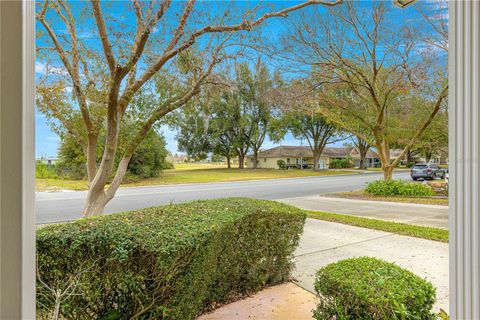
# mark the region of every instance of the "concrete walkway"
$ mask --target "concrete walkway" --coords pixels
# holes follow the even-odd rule
[[[200,316],[198,320],[298,320],[308,320],[312,319],[312,310],[316,307],[315,299],[315,295],[292,283],[284,284],[268,288],[252,296],[232,303],[222,307],[210,313]]]
[[[399,265],[432,282],[437,290],[437,301],[433,309],[438,312],[440,308],[448,311],[448,244],[362,228],[312,219],[307,219],[300,245],[295,254],[296,268],[293,273],[294,282],[306,290],[303,290],[292,284],[287,284],[269,288],[253,296],[233,303],[216,310],[212,313],[200,317],[201,320],[271,319],[282,320],[303,320],[312,319],[311,311],[315,306],[314,295],[307,292],[313,293],[314,276],[317,270],[326,265],[342,259],[365,256],[376,257]]]
[[[286,203],[305,209],[359,216],[376,219],[399,222],[417,225],[434,227],[448,229],[448,206],[405,203],[360,200],[348,199],[320,196],[304,196],[277,200]]]
[[[448,311],[448,287],[449,283],[448,276],[449,267],[448,258],[448,244],[439,242],[404,236],[373,230],[313,219],[307,219],[300,245],[295,254],[296,268],[293,274],[296,283],[307,290],[313,292],[314,275],[319,268],[342,259],[365,256],[376,257],[399,265],[430,281],[437,289],[437,302],[435,306],[435,310],[443,309]]]

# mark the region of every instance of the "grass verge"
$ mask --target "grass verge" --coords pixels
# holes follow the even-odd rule
[[[418,226],[401,223],[353,216],[308,210],[308,217],[310,218],[349,225],[371,229],[409,236],[442,242],[448,243],[448,230],[437,228]]]
[[[348,171],[334,171],[327,170],[323,171],[303,170],[284,170],[262,169],[243,169],[233,168],[229,169],[224,166],[218,165],[200,164],[196,165],[188,164],[180,164],[174,169],[164,170],[159,177],[154,178],[144,179],[131,183],[122,184],[122,186],[139,186],[162,185],[194,183],[225,182],[253,180],[288,178],[315,176],[322,176],[344,174],[356,174]],[[87,190],[87,181],[81,180],[77,181],[56,179],[37,179],[36,184],[36,191],[43,191],[74,190]]]
[[[327,194],[324,194],[325,196],[332,197],[361,200],[384,201],[390,202],[411,203],[424,204],[439,205],[448,206],[448,198],[420,197],[415,197],[393,196],[379,196],[371,195],[366,193],[362,190],[358,190],[346,192],[339,192]]]

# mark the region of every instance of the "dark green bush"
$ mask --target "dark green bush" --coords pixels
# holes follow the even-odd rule
[[[127,167],[127,173],[124,182],[134,182],[142,179],[155,177],[159,176],[162,169],[168,169],[171,165],[166,160],[167,153],[165,140],[163,136],[154,130],[152,130],[147,135],[143,141],[137,147]],[[66,135],[62,137],[59,149],[59,161],[55,166],[58,178],[65,179],[79,180],[86,179],[87,175],[86,164],[86,157],[81,146],[72,136]],[[100,136],[97,148],[97,164],[101,163],[101,159],[103,152],[103,144],[104,138]],[[120,145],[119,150],[116,154],[115,162],[118,164],[124,152],[124,146]],[[113,178],[114,171],[110,178]]]
[[[286,164],[284,160],[277,160],[277,164],[279,168],[280,169],[282,170],[286,168]]]
[[[407,168],[412,168],[415,164],[415,162],[408,162],[406,165]]]
[[[403,180],[392,180],[387,181],[383,180],[377,180],[366,184],[365,192],[371,194],[381,196],[411,196],[415,197],[430,196],[434,196],[434,191],[430,186],[423,184],[410,182]]]
[[[351,168],[353,167],[353,163],[350,159],[346,158],[344,159],[332,159],[329,165],[329,168],[334,169]]]
[[[39,277],[37,288],[38,313],[46,316],[53,308],[52,294],[47,288],[64,290],[73,283],[74,293],[61,303],[61,316],[71,319],[193,319],[201,312],[218,305],[259,290],[264,286],[287,281],[292,267],[292,255],[299,241],[306,215],[303,210],[275,202],[240,198],[229,198],[220,200],[198,201],[83,219],[74,222],[43,227],[37,231],[37,246]]]
[[[170,169],[174,169],[175,168],[173,163],[166,160],[162,163],[162,170]]]
[[[319,303],[317,308],[314,312],[314,318],[324,320],[332,319],[341,320],[363,320],[367,319],[378,320],[400,319],[405,320],[422,320],[435,319],[435,315],[431,311],[436,296],[434,288],[431,283],[396,265],[375,258],[363,257],[343,260],[326,266],[318,271],[315,283],[315,290],[319,297]]]

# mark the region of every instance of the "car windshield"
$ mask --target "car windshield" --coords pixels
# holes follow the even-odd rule
[[[427,165],[417,165],[413,166],[413,168],[420,169],[427,168]]]

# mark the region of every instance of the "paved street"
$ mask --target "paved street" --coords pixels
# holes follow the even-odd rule
[[[382,178],[382,173],[362,174],[296,178],[231,182],[196,184],[187,184],[124,188],[119,189],[116,196],[108,205],[105,212],[109,213],[118,212],[172,203],[176,203],[199,199],[207,199],[229,197],[247,197],[276,200],[302,196],[316,195],[324,193],[355,190],[364,187],[366,182]],[[37,193],[36,200],[37,224],[65,221],[80,218],[82,209],[86,195],[85,191],[70,192],[56,192],[52,193],[44,192]],[[408,171],[395,174],[394,178],[409,179]]]

